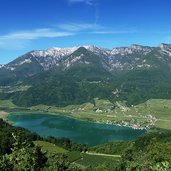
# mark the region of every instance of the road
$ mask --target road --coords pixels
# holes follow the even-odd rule
[[[115,157],[120,158],[122,156],[118,155],[106,154],[101,153],[87,152],[86,153],[86,154],[93,155],[102,156],[111,157]]]

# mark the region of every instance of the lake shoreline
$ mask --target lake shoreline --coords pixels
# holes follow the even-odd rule
[[[11,116],[8,119],[13,122],[13,125],[25,128],[33,132],[35,132],[41,136],[45,137],[50,136],[59,137],[57,138],[63,137],[68,138],[77,143],[85,144],[90,142],[89,146],[90,145],[91,145],[91,141],[98,141],[94,144],[92,144],[92,146],[99,144],[101,144],[112,141],[125,141],[134,139],[147,133],[146,130],[136,130],[132,128],[127,126],[117,125],[113,125],[109,124],[92,122],[83,120],[76,119],[71,116],[57,114],[37,112],[36,113],[30,112],[24,113],[14,112],[16,113],[11,113],[7,116]],[[93,138],[96,137],[95,139]]]
[[[11,125],[15,123],[11,121],[8,119],[8,116],[11,114],[9,112],[1,111],[0,112],[0,119],[2,119],[6,122]]]
[[[6,120],[6,119],[9,114],[9,113],[4,111],[0,111],[0,118]]]
[[[108,124],[104,122],[93,121],[92,119],[92,121],[81,118],[74,117],[74,116],[69,114],[63,113],[52,113],[45,111],[23,111],[25,112],[21,111],[18,111],[14,112],[10,112],[8,113],[7,111],[3,119],[9,123],[12,124],[14,124],[14,122],[9,120],[8,117],[9,115],[17,113],[18,115],[18,113],[25,114],[36,114],[49,115],[58,116],[62,116],[70,118],[81,121],[93,123],[100,124],[102,124],[116,126],[130,128],[136,130],[144,130],[148,131],[150,129],[144,128],[146,127],[135,128],[132,126],[127,125],[115,124]]]

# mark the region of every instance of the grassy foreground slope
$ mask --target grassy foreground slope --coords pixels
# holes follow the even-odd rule
[[[92,169],[98,166],[99,165],[108,165],[109,169],[110,167],[111,169],[113,164],[118,164],[119,160],[120,162],[120,157],[110,156],[99,155],[91,153],[92,154],[86,153],[81,153],[78,151],[69,151],[54,144],[44,141],[34,141],[34,144],[39,146],[44,153],[45,151],[48,156],[51,153],[63,154],[67,156],[69,160],[69,161],[74,163],[84,170],[85,170],[91,166]]]
[[[48,142],[42,141],[34,141],[34,144],[41,147],[42,151],[50,153],[54,152],[57,153],[65,153],[69,152],[65,149],[54,144]]]

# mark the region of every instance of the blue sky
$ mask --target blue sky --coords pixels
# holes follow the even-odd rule
[[[132,44],[136,44],[156,46],[163,42],[166,43],[171,43],[171,21],[170,23],[171,15],[171,0],[0,0],[0,64],[5,64],[17,57],[27,52],[32,50],[47,49],[51,47],[66,47],[84,45],[95,45],[109,48],[121,46],[128,46]]]

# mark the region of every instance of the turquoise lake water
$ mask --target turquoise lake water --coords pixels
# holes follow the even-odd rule
[[[31,131],[31,132],[35,132],[44,137],[50,136],[59,137],[64,137],[68,138],[77,143],[79,143],[86,144],[91,146],[101,144],[112,141],[127,140],[133,140],[146,133],[146,131],[144,130],[135,130],[131,128],[126,127],[101,124],[83,121],[78,120],[68,117],[59,115],[39,114],[26,114],[16,113],[14,114],[10,114],[8,117],[9,120],[14,122],[13,126],[18,126],[23,127]]]

